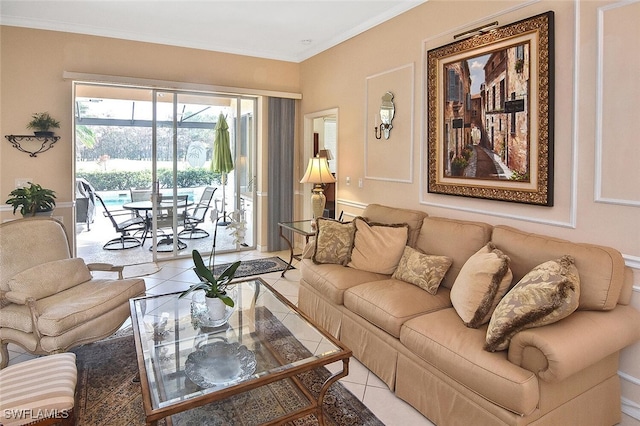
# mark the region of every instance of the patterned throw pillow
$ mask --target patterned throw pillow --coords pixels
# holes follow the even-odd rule
[[[446,256],[427,255],[419,251],[408,246],[405,246],[404,251],[397,268],[392,277],[392,278],[407,282],[418,286],[431,294],[435,295],[441,282],[452,263],[452,259]]]
[[[507,349],[512,337],[521,330],[550,324],[565,318],[577,309],[580,295],[580,279],[572,257],[568,255],[556,260],[549,261],[537,266],[520,280],[506,295],[497,306],[491,318],[486,337],[485,349],[491,352]]]
[[[450,297],[453,306],[465,325],[471,328],[477,328],[481,325],[489,322],[494,309],[510,287],[513,277],[512,272],[509,267],[510,259],[492,243],[488,243],[466,261],[459,273],[452,287]]]
[[[369,223],[361,217],[356,217],[354,221],[356,229],[353,248],[348,266],[353,268],[382,274],[391,275],[397,267],[408,239],[408,225],[404,224],[393,224],[393,225],[373,223]]]
[[[355,226],[353,222],[340,222],[335,220],[324,218],[316,218],[316,225],[317,232],[316,236],[314,253],[312,257],[313,262],[317,264],[334,264],[347,265],[350,260],[355,230]]]

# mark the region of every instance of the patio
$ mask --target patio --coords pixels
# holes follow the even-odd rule
[[[104,250],[103,245],[109,240],[120,235],[115,230],[108,217],[103,216],[104,209],[98,204],[95,208],[95,218],[88,228],[85,223],[77,223],[75,227],[76,231],[76,238],[77,256],[84,258],[87,263],[108,263],[121,265],[147,263],[153,261],[153,254],[150,248],[153,243],[151,236],[147,238],[143,246],[122,250]],[[212,249],[215,226],[211,218],[212,209],[209,209],[204,222],[198,227],[208,232],[211,236],[198,239],[192,239],[180,238],[188,245],[185,249],[178,251],[177,255],[190,257],[192,249],[196,249],[202,253],[209,253]],[[229,226],[218,226],[217,233],[216,250],[219,254],[236,251],[237,249],[234,239],[230,233],[233,229]],[[158,252],[158,261],[168,260],[174,256],[172,252],[166,253]],[[247,228],[247,236],[251,236],[251,230]],[[251,228],[252,223],[248,223],[246,227]],[[125,220],[122,216],[115,220]],[[239,250],[245,250],[244,246],[240,246]],[[251,215],[247,213],[247,219]]]

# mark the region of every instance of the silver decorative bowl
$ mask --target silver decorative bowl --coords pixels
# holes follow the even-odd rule
[[[202,345],[198,350],[190,354],[185,363],[185,374],[193,383],[203,388],[209,388],[217,386],[228,386],[245,380],[255,372],[256,366],[256,358],[254,353],[245,346],[237,343],[231,343],[219,341]]]

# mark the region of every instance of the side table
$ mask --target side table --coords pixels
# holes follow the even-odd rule
[[[300,260],[300,254],[294,254],[294,244],[283,234],[283,230],[287,230],[291,231],[295,234],[299,234],[305,236],[305,244],[309,243],[309,238],[316,235],[316,230],[314,226],[316,221],[310,220],[300,220],[302,221],[284,222],[278,222],[280,237],[286,241],[290,250],[290,259],[288,264],[280,276],[284,277],[286,272],[291,268],[291,265],[294,258]]]

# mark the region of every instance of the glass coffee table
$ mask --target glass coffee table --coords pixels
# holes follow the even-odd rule
[[[282,407],[268,403],[269,409],[250,410],[248,401],[245,412],[252,416],[267,416],[255,420],[261,424],[279,424],[312,414],[323,424],[322,403],[329,386],[340,378],[347,375],[351,351],[340,342],[324,331],[264,281],[258,278],[236,282],[233,288],[235,307],[228,321],[223,325],[210,321],[201,294],[191,297],[179,298],[179,293],[156,296],[148,296],[131,299],[130,305],[145,414],[147,424],[153,424],[165,417],[171,425],[170,416],[197,416],[203,410],[215,410],[218,404],[231,404],[231,400],[238,402],[241,394],[249,401],[264,397],[251,395],[277,387],[276,395],[285,395]],[[317,375],[318,368],[341,360],[342,371]],[[245,415],[242,407],[231,416]],[[309,385],[309,380],[316,380],[316,385]],[[220,408],[221,412],[228,412],[229,408]]]

